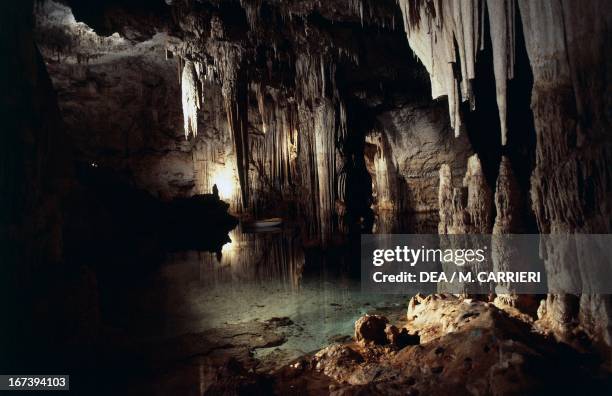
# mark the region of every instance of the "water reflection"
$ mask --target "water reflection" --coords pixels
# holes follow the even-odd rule
[[[296,229],[271,230],[267,232],[249,233],[237,228],[230,232],[231,242],[223,246],[219,258],[215,253],[196,251],[177,251],[168,255],[164,264],[155,271],[124,285],[123,290],[112,291],[117,298],[108,311],[112,313],[113,327],[120,328],[137,338],[163,339],[215,329],[222,329],[231,324],[287,317],[294,323],[290,328],[285,342],[278,348],[291,356],[297,356],[321,348],[337,337],[352,335],[355,320],[366,313],[374,311],[401,315],[409,296],[397,295],[374,295],[361,292],[359,255],[350,255],[351,251],[358,251],[358,243],[350,249],[340,246],[323,251],[313,248],[304,248],[301,236]],[[272,350],[259,349],[256,355],[261,357]]]
[[[273,280],[291,289],[299,289],[305,262],[301,239],[297,231],[292,229],[286,230],[279,228],[270,229],[259,232],[245,232],[239,226],[229,233],[230,242],[223,245],[220,255],[213,253],[203,253],[199,254],[200,280],[203,284],[212,285],[231,282],[254,283]]]
[[[437,234],[437,230],[439,219],[439,215],[437,211],[429,212],[407,212],[399,214],[394,210],[381,210],[376,213],[373,233],[380,234]]]

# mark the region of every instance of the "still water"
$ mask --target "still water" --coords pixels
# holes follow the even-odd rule
[[[359,274],[360,263],[346,252],[351,249],[358,251],[358,246],[333,248],[324,254],[317,249],[304,247],[298,230],[291,228],[276,229],[265,232],[248,232],[238,227],[229,234],[231,241],[225,244],[220,255],[208,252],[185,251],[169,254],[163,264],[154,271],[145,275],[135,284],[131,283],[126,295],[120,297],[122,304],[114,304],[114,315],[120,326],[139,338],[158,339],[222,328],[227,325],[255,320],[264,321],[274,318],[289,318],[297,330],[291,332],[282,345],[255,351],[260,356],[280,350],[296,357],[316,350],[343,336],[352,335],[355,320],[364,314],[374,312],[388,314],[403,315],[409,295],[375,295],[361,293]]]

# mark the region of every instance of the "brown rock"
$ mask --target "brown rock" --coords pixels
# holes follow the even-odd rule
[[[409,345],[418,345],[420,340],[419,334],[410,334],[406,328],[399,329],[393,325],[387,324],[385,329],[385,333],[387,337],[388,342],[392,345],[397,347],[400,349],[405,347]]]
[[[372,344],[382,345],[387,344],[387,336],[385,332],[386,326],[388,323],[388,319],[379,315],[365,315],[357,320],[355,324],[355,337],[356,341],[363,345]]]
[[[322,372],[328,376],[336,379],[345,377],[351,373],[356,365],[364,361],[363,357],[358,352],[346,345],[342,344],[332,344],[315,354],[313,358],[312,365],[316,370]]]

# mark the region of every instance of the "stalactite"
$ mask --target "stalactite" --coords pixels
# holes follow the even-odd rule
[[[261,118],[262,124],[262,132],[266,135],[270,121],[270,113],[271,113],[266,105],[265,92],[265,87],[260,83],[256,84],[252,84],[254,85],[254,90],[257,101],[257,105],[259,113]]]
[[[257,28],[260,12],[261,4],[261,0],[240,0],[241,7],[245,10],[245,12],[250,29],[253,31]]]
[[[476,101],[471,86],[471,80],[475,79],[475,65],[478,42],[484,40],[482,36],[484,13],[487,8],[490,22],[490,33],[493,47],[494,69],[496,82],[497,100],[501,129],[501,139],[504,146],[507,141],[507,80],[513,78],[514,60],[514,21],[515,13],[513,0],[398,0],[404,19],[404,24],[410,47],[425,66],[430,75],[433,98],[447,95],[451,125],[457,137],[461,127],[461,118],[459,113],[460,101],[470,101],[470,107],[474,110]],[[460,75],[456,75],[453,70],[452,63],[458,64]]]
[[[252,161],[255,165],[257,176],[253,181],[251,187],[253,191],[259,191],[260,196],[267,199],[270,194],[276,194],[277,197],[282,196],[291,184],[295,166],[295,145],[296,141],[294,119],[294,105],[285,104],[282,108],[276,99],[270,102],[262,102],[259,109],[262,119],[268,120],[265,134],[254,136],[251,147]],[[253,202],[256,207],[264,203]]]
[[[234,140],[237,167],[240,183],[243,208],[248,208],[249,196],[249,186],[248,181],[249,159],[248,128],[248,111],[246,82],[242,81],[236,81],[236,87],[230,90],[224,94],[224,100],[228,121],[228,125]]]
[[[314,157],[316,161],[316,175],[318,195],[318,211],[317,216],[319,220],[321,241],[325,243],[331,239],[331,234],[333,231],[333,218],[336,187],[335,186],[335,133],[336,129],[335,116],[335,110],[332,103],[328,100],[324,100],[322,104],[315,109],[314,124],[314,137],[315,144],[314,149]]]
[[[198,128],[198,111],[200,107],[200,100],[201,100],[198,87],[199,84],[193,62],[189,61],[186,61],[182,73],[181,83],[182,95],[182,104],[184,120],[184,130],[186,140],[192,133],[194,137],[197,136]]]
[[[222,86],[222,94],[229,127],[233,139],[236,159],[236,167],[240,184],[243,209],[247,210],[249,202],[249,156],[248,119],[248,83],[244,67],[242,50],[238,47],[222,41],[213,46],[215,65],[218,72]],[[222,31],[222,24],[218,21],[217,31]]]
[[[304,163],[314,179],[313,191],[315,200],[310,218],[316,219],[316,227],[312,230],[312,234],[318,234],[321,244],[328,243],[334,230],[334,218],[338,173],[337,165],[341,165],[336,161],[337,151],[337,141],[347,135],[346,110],[340,98],[335,81],[336,66],[334,62],[322,55],[318,57],[311,57],[301,53],[296,60],[296,74],[295,78],[297,103],[302,119],[302,132],[310,136],[310,142],[304,155],[309,159]]]
[[[496,91],[496,98],[499,111],[502,145],[506,145],[507,137],[507,80],[513,78],[514,62],[514,2],[507,0],[487,0],[487,5],[490,24],[491,35],[493,54]]]
[[[453,2],[424,2],[417,8],[410,0],[398,0],[404,17],[404,24],[410,46],[429,72],[432,86],[432,98],[448,95],[448,101],[451,126],[458,137],[461,126],[461,121],[459,110],[461,94],[457,88],[458,82],[454,75],[452,63],[456,62],[454,40],[459,38],[459,34],[454,32],[457,26],[461,27],[461,36],[463,36],[463,26],[459,20],[455,24],[454,17],[460,17],[461,13],[453,12]],[[461,70],[467,70],[467,66],[462,66]],[[467,87],[468,82],[460,84]],[[460,52],[464,52],[462,43]],[[470,91],[466,89],[466,95]],[[473,33],[468,36],[473,37]]]

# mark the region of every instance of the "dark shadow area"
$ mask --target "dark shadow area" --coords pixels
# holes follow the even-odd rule
[[[76,197],[70,204],[72,210],[66,233],[66,257],[69,262],[81,262],[85,259],[91,260],[93,252],[94,265],[104,267],[115,266],[126,269],[133,268],[140,270],[139,265],[149,266],[162,258],[164,253],[179,250],[192,250],[216,252],[228,241],[227,233],[239,223],[236,218],[228,214],[229,205],[212,194],[198,195],[188,198],[178,198],[168,203],[160,201],[144,191],[137,189],[122,181],[119,175],[110,170],[84,165],[77,168],[77,178],[83,187],[81,195]]]
[[[470,110],[468,103],[462,103],[462,112],[465,122],[465,128],[474,149],[481,161],[487,182],[493,190],[495,186],[502,154],[509,158],[516,177],[525,203],[524,219],[526,232],[537,232],[535,217],[528,201],[528,193],[530,189],[530,179],[535,163],[536,136],[531,105],[531,95],[533,84],[533,77],[526,50],[519,10],[516,6],[515,36],[516,44],[514,78],[508,81],[507,92],[507,120],[508,134],[506,147],[501,145],[501,131],[496,96],[493,56],[488,14],[485,18],[484,35],[484,49],[478,52],[475,72],[478,77],[473,82],[473,89],[476,100],[474,110]]]

